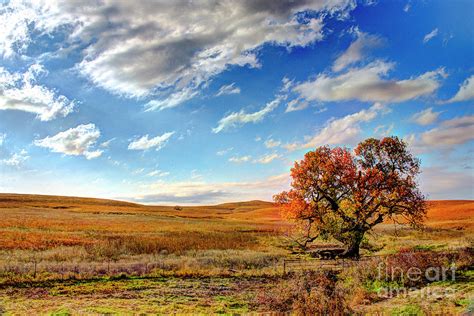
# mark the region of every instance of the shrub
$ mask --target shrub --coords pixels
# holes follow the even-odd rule
[[[312,271],[301,274],[294,274],[283,280],[272,289],[263,291],[257,295],[256,302],[259,306],[264,307],[266,311],[283,312],[291,312],[300,315],[348,315],[353,312],[349,306],[345,297],[346,291],[339,287],[336,278],[335,274],[316,272]]]
[[[378,292],[379,288],[384,286],[397,287],[419,287],[435,281],[450,281],[455,279],[453,274],[457,271],[468,269],[474,267],[474,252],[473,248],[466,248],[451,252],[417,251],[413,249],[403,249],[398,253],[384,257],[377,257],[367,261],[362,261],[343,272],[339,277],[344,280],[344,283],[347,288],[364,288],[369,292]]]

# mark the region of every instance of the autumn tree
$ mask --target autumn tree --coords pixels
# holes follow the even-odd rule
[[[304,247],[318,238],[326,239],[331,237],[343,243],[346,248],[342,256],[358,258],[360,246],[365,234],[378,224],[388,219],[398,222],[402,221],[416,227],[422,223],[426,213],[425,200],[417,185],[416,177],[420,172],[420,162],[409,151],[405,142],[396,137],[387,137],[380,140],[371,138],[361,142],[353,152],[346,148],[322,146],[305,154],[304,159],[295,163],[291,171],[292,182],[291,189],[274,196],[275,201],[282,207],[287,217],[295,220],[304,227],[305,233],[300,244]]]

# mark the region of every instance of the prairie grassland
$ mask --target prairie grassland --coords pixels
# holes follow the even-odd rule
[[[262,299],[261,294],[270,291],[277,283],[286,288],[301,285],[282,275],[282,259],[291,257],[286,234],[291,225],[280,218],[278,210],[269,202],[256,201],[224,204],[215,206],[183,207],[148,206],[124,202],[95,199],[26,195],[0,194],[0,210],[2,217],[0,224],[0,312],[19,314],[34,311],[41,314],[56,313],[89,314],[195,312],[208,313],[237,313],[274,310],[269,302],[276,301]],[[399,228],[387,223],[379,226],[368,238],[369,248],[365,254],[396,254],[409,250],[436,252],[450,251],[472,246],[474,235],[474,201],[431,201],[426,228],[422,231]],[[362,291],[359,298],[351,296],[352,310],[384,311],[395,308],[403,310],[405,301],[394,299],[392,305],[369,299],[376,289],[365,280],[354,286]],[[472,282],[446,285],[462,287],[448,305],[454,313],[468,309],[472,292]],[[342,284],[350,284],[354,276],[345,276]],[[428,302],[412,300],[410,304],[420,306]],[[466,264],[462,256],[456,256],[455,261]]]

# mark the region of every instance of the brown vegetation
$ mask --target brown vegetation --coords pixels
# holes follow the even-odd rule
[[[272,203],[256,201],[197,207],[180,206],[180,210],[171,207],[149,206],[108,200],[24,195],[0,194],[0,298],[6,311],[17,311],[26,308],[47,314],[65,303],[74,312],[91,313],[82,307],[98,302],[105,306],[115,306],[117,313],[130,313],[138,310],[151,313],[185,311],[241,313],[250,311],[289,310],[301,313],[321,313],[329,309],[340,308],[340,313],[363,310],[379,303],[375,290],[377,286],[372,274],[378,259],[362,262],[338,274],[335,280],[331,274],[318,272],[298,273],[283,277],[282,260],[293,256],[288,249],[286,234],[291,225],[280,218],[278,210]],[[471,244],[474,230],[474,201],[435,201],[429,203],[427,227],[424,231],[402,230],[390,224],[380,224],[369,241],[384,246],[379,250],[365,251],[371,255],[391,255],[391,265],[407,269],[408,264],[426,268],[426,263],[444,264],[455,261],[461,267],[472,265],[472,253],[461,249]],[[159,309],[149,308],[149,300],[163,295],[170,293]],[[127,288],[137,283],[145,283],[156,293]],[[117,300],[121,296],[134,297],[143,305],[131,310],[130,299]],[[177,280],[182,288],[172,288],[162,284],[163,280]],[[84,285],[91,283],[84,297],[70,293],[82,293]],[[190,300],[176,305],[175,299],[183,300],[180,295],[185,295]],[[214,282],[223,282],[228,285],[221,287]],[[424,287],[426,283],[409,285]],[[35,306],[30,304],[31,298],[35,298]],[[338,302],[338,307],[332,306],[333,302]]]

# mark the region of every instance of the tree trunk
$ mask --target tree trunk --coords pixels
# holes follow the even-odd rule
[[[342,255],[343,257],[350,258],[358,259],[360,256],[359,249],[360,251],[360,245],[363,239],[364,233],[366,232],[362,231],[356,231],[352,237],[347,244],[347,247],[345,251]]]

